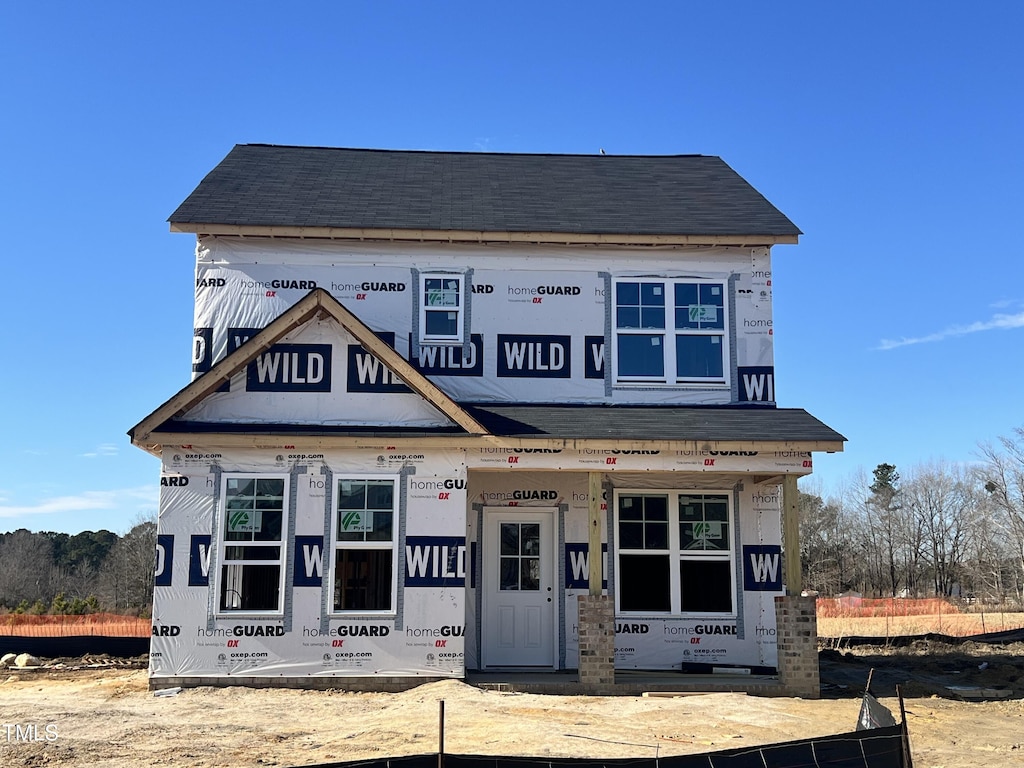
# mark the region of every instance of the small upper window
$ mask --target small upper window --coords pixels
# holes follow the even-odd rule
[[[464,338],[465,306],[464,276],[460,274],[422,274],[421,279],[420,290],[420,341],[424,343],[461,344]]]

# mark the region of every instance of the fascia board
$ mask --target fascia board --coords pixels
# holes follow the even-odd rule
[[[499,232],[464,230],[432,230],[410,229],[234,225],[210,223],[170,223],[170,232],[203,235],[221,235],[277,238],[437,242],[450,243],[540,243],[561,244],[657,246],[672,245],[697,245],[759,247],[781,244],[798,244],[799,235],[736,234],[730,235],[596,233],[524,232]]]

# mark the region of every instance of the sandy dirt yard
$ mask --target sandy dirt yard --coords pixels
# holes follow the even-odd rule
[[[457,681],[430,683],[400,694],[379,694],[200,687],[162,698],[149,691],[145,669],[117,667],[107,669],[0,671],[0,766],[300,766],[328,762],[437,753],[440,700],[445,702],[445,748],[447,753],[608,758],[665,756],[733,748],[854,731],[867,669],[875,666],[882,701],[899,716],[898,700],[885,695],[887,682],[914,665],[915,650],[849,653],[826,651],[822,658],[823,699],[760,698],[731,692],[670,698],[554,696],[484,691]],[[945,662],[947,679],[978,684],[970,673],[989,674],[981,683],[1006,682],[999,700],[962,701],[940,688],[933,653],[918,653],[927,660],[924,681],[905,681],[911,693],[905,702],[915,768],[995,768],[1024,764],[1024,668],[1009,663],[987,664],[959,651]]]

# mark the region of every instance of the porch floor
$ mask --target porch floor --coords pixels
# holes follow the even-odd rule
[[[735,692],[766,696],[780,696],[787,695],[777,676],[740,674],[692,674],[668,671],[617,670],[614,685],[581,686],[576,670],[554,671],[512,670],[467,670],[465,680],[469,684],[482,689],[509,692],[560,695],[613,695],[640,696],[645,693],[660,694],[674,693],[689,694]]]

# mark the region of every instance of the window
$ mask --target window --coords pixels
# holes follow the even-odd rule
[[[726,327],[725,283],[690,279],[635,279],[617,280],[614,287],[615,303],[614,324],[617,379],[621,382],[654,383],[727,383],[726,368],[728,357]]]
[[[501,522],[500,527],[499,587],[500,591],[525,591],[538,592],[541,588],[541,572],[540,549],[541,536],[539,523]]]
[[[287,477],[225,476],[223,483],[224,510],[220,546],[220,575],[218,609],[219,613],[282,613],[284,555],[283,536],[286,529]]]
[[[333,523],[334,539],[333,584],[333,612],[393,612],[396,599],[397,565],[396,533],[397,509],[397,477],[375,477],[371,478],[343,478],[338,480],[337,501]]]
[[[618,540],[617,599],[620,611],[683,614],[734,614],[734,595],[731,505],[729,493],[696,493],[680,491],[656,492],[617,491],[615,497]]]
[[[464,337],[465,298],[464,287],[464,276],[460,274],[422,274],[421,279],[419,330],[420,341],[424,343],[445,344],[461,344]]]

